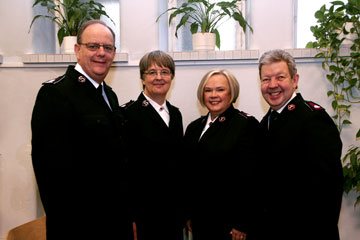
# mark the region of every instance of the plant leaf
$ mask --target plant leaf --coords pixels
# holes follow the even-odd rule
[[[221,42],[220,39],[220,35],[217,29],[216,29],[212,32],[216,34],[216,46],[220,49]]]
[[[348,124],[352,124],[352,122],[348,120],[345,119],[345,121],[344,119],[342,123],[343,125]]]
[[[198,32],[198,29],[199,25],[195,22],[193,22],[190,27],[191,33],[193,34]]]
[[[66,28],[62,27],[58,30],[57,36],[58,36],[59,45],[61,45],[63,41],[63,39],[66,35],[65,34],[65,29]]]

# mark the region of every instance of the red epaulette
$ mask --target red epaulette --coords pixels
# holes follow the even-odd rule
[[[240,115],[246,118],[256,118],[250,114],[246,113],[247,112],[240,111],[240,113],[239,111]]]
[[[61,75],[63,76],[60,76],[54,79],[51,79],[43,83],[43,85],[46,84],[56,84],[62,81],[65,77],[65,75]]]
[[[315,110],[324,110],[324,108],[317,104],[311,101],[305,101],[305,103],[312,111]]]

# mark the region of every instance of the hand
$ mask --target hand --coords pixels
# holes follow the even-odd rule
[[[192,232],[191,220],[187,220],[186,223],[186,227],[189,232]]]
[[[230,233],[232,236],[232,240],[246,240],[246,233],[242,232],[239,231],[233,228]]]
[[[134,240],[137,240],[137,231],[136,222],[134,222],[132,223],[133,231]]]

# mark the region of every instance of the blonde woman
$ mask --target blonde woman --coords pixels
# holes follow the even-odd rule
[[[188,125],[185,135],[185,142],[188,153],[187,166],[190,171],[188,178],[191,199],[187,204],[187,213],[194,240],[211,239],[239,239],[244,240],[248,238],[252,223],[251,217],[252,205],[252,167],[256,153],[254,149],[254,143],[258,126],[258,121],[248,114],[234,108],[233,104],[239,95],[239,84],[233,74],[226,70],[212,70],[205,74],[199,85],[197,94],[200,104],[208,109],[208,114],[197,119]]]

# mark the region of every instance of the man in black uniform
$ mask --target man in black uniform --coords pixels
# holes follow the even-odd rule
[[[321,106],[309,101],[305,101],[299,93],[295,93],[299,79],[294,58],[283,50],[273,50],[263,54],[260,59],[259,70],[262,95],[271,107],[260,123],[261,127],[261,136],[260,140],[263,153],[261,165],[261,175],[262,179],[261,186],[264,190],[260,199],[263,204],[263,239],[339,239],[338,222],[341,205],[343,188],[343,179],[341,161],[341,155],[342,143],[336,126],[331,118]]]
[[[128,212],[128,201],[126,169],[126,156],[124,152],[122,140],[123,123],[117,96],[104,81],[113,61],[116,51],[114,44],[115,40],[114,32],[100,20],[93,20],[85,23],[80,30],[75,48],[77,59],[77,66],[69,66],[65,74],[57,79],[46,82],[39,91],[34,108],[31,122],[32,130],[32,154],[33,164],[41,198],[47,217],[47,239],[131,239],[132,231],[131,222]]]

